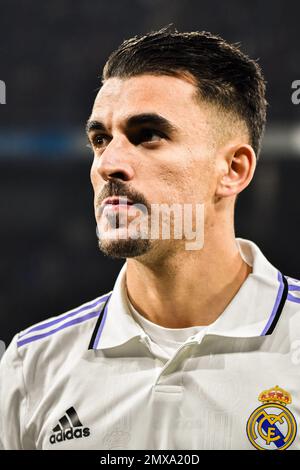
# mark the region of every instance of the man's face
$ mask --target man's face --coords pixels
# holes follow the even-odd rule
[[[214,140],[216,123],[211,108],[195,100],[195,85],[183,79],[169,76],[142,75],[127,79],[111,78],[106,81],[97,95],[87,127],[88,134],[94,153],[94,158],[91,170],[91,179],[94,191],[94,204],[100,249],[109,255],[116,257],[132,257],[155,254],[161,256],[182,246],[182,240],[168,239],[158,239],[130,237],[127,226],[136,219],[140,222],[139,234],[145,233],[145,221],[150,222],[150,213],[160,210],[156,205],[188,204],[192,205],[201,204],[205,206],[205,219],[213,205],[217,177],[216,173]],[[145,205],[146,211],[132,211],[133,207],[115,203],[124,201],[116,199],[108,201],[108,205],[100,206],[106,198],[111,196],[126,196],[131,203]]]

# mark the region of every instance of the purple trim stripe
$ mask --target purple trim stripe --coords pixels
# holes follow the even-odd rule
[[[42,338],[52,335],[56,332],[76,324],[81,323],[89,319],[94,317],[99,316],[99,311],[95,312],[92,312],[83,316],[84,317],[77,318],[70,321],[56,328],[45,333],[30,337],[31,338],[26,338],[23,340],[17,342],[17,346],[19,347],[23,345],[28,343],[33,342]]]
[[[97,333],[93,346],[93,349],[96,349],[99,343],[102,332],[106,321],[108,309],[109,301],[108,301],[105,308],[102,320]]]
[[[18,336],[21,338],[35,331],[39,331],[54,325],[63,321],[68,318],[97,306],[101,303],[105,302],[109,296],[109,294],[105,295],[99,299],[83,307],[78,307],[76,310],[66,314],[48,322],[35,326],[31,328]]]
[[[281,273],[279,271],[278,274],[278,280],[280,283],[276,299],[274,306],[269,319],[265,327],[260,336],[264,336],[269,329],[273,321],[278,309],[282,296],[284,288],[284,285]]]
[[[296,297],[292,296],[294,295],[288,294],[287,299],[288,300],[289,300],[296,303],[300,303],[300,298]]]
[[[300,286],[298,285],[289,285],[289,291],[300,291]]]

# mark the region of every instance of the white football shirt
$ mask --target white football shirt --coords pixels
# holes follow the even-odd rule
[[[112,291],[63,314],[38,323],[16,335],[1,360],[0,367],[0,441],[4,449],[178,449],[300,449],[299,431],[300,403],[300,282],[281,274],[264,256],[256,244],[248,240],[236,238],[243,259],[252,267],[252,271],[228,306],[214,323],[182,338],[178,349],[163,351],[147,329],[136,321],[128,305],[125,282],[126,262],[122,268]]]

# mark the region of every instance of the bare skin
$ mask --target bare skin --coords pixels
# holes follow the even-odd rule
[[[254,173],[256,162],[255,154],[250,144],[246,127],[239,121],[235,126],[212,106],[195,99],[195,86],[188,79],[165,76],[143,75],[127,79],[111,78],[106,81],[97,95],[89,121],[102,122],[104,129],[88,125],[88,135],[93,147],[94,158],[91,170],[91,179],[94,191],[95,216],[110,181],[121,183],[126,195],[136,194],[142,196],[149,205],[153,203],[204,203],[205,218],[204,229],[204,244],[201,250],[186,251],[182,240],[152,240],[147,250],[135,256],[127,257],[126,281],[128,297],[137,310],[149,320],[162,326],[170,328],[182,328],[212,323],[219,317],[238,291],[252,269],[241,258],[235,239],[234,224],[234,203],[236,195],[249,185]],[[162,116],[173,125],[164,136],[158,135],[152,123],[128,125],[128,117],[145,113]],[[117,240],[106,243],[105,249],[108,254]],[[141,130],[147,129],[146,138]]]

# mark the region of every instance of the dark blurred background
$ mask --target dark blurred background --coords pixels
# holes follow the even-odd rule
[[[300,5],[298,1],[263,1],[242,2],[238,0],[217,1],[181,0],[54,0],[46,2],[14,0],[0,0],[0,79],[6,83],[6,105],[0,105],[0,178],[1,206],[0,338],[8,343],[16,332],[33,323],[63,312],[110,290],[123,262],[113,261],[101,255],[97,247],[93,209],[93,196],[89,178],[91,155],[86,146],[84,127],[100,84],[101,71],[107,57],[125,38],[159,28],[172,22],[180,30],[206,30],[219,34],[229,41],[241,43],[242,50],[259,60],[268,83],[268,125],[262,153],[253,182],[239,198],[236,217],[236,235],[256,242],[271,262],[288,275],[300,278],[300,255],[297,251],[300,215],[297,205],[300,191],[300,106],[292,103],[292,82],[300,78],[300,46],[299,31]]]

